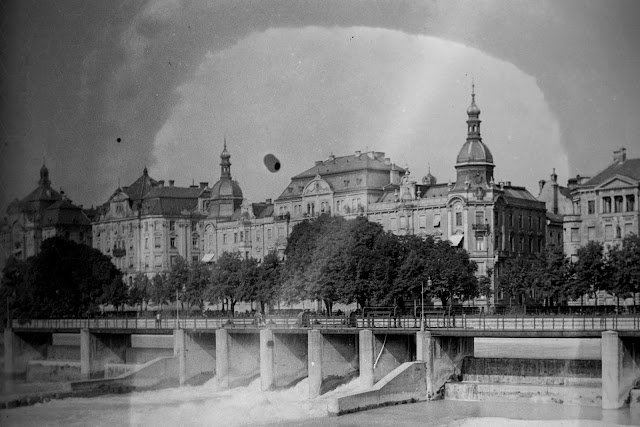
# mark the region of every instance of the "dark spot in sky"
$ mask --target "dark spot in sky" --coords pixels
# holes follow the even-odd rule
[[[119,137],[117,139],[118,144],[119,143],[123,140]]]
[[[264,158],[264,163],[268,170],[273,173],[278,172],[281,168],[281,164],[279,160],[272,154],[267,154]]]

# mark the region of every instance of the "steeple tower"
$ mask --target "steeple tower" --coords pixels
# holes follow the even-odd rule
[[[220,156],[221,160],[220,167],[221,165],[221,178],[231,178],[230,168],[231,166],[230,158],[231,156],[227,150],[226,141],[226,136],[224,139],[224,147],[222,152]]]
[[[478,186],[485,187],[493,180],[493,170],[494,168],[493,157],[489,149],[482,141],[480,130],[481,121],[479,117],[481,111],[476,104],[475,95],[475,85],[472,81],[471,103],[467,110],[467,134],[466,141],[463,145],[458,155],[455,167],[457,172],[457,177],[455,189],[467,191]]]

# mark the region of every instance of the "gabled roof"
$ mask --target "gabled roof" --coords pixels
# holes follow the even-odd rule
[[[640,181],[640,158],[635,159],[628,159],[622,162],[616,162],[610,165],[602,171],[597,174],[585,183],[585,185],[592,185],[596,186],[604,182],[617,175],[627,176],[637,181]]]
[[[505,196],[511,198],[529,200],[539,202],[525,187],[505,186],[503,191],[504,191]],[[543,201],[539,203],[544,203]]]
[[[274,205],[269,203],[252,203],[252,206],[253,212],[256,218],[263,218],[268,217],[273,215],[273,213]]]

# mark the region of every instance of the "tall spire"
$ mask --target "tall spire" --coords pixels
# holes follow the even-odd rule
[[[226,135],[224,138],[224,147],[222,152],[220,156],[221,160],[220,167],[221,165],[221,178],[231,178],[230,169],[231,164],[230,159],[231,156],[227,150],[226,141]]]
[[[47,167],[46,166],[44,156],[43,159],[43,164],[40,170],[40,176],[39,185],[44,186],[48,186],[52,183],[51,182],[49,178],[49,171]]]
[[[468,133],[467,140],[473,139],[477,140],[481,140],[480,131],[480,122],[479,116],[481,111],[476,104],[475,99],[475,83],[472,77],[471,104],[467,110],[468,117],[467,121],[468,127]]]

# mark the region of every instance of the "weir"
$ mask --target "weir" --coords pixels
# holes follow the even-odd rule
[[[314,398],[359,375],[362,387],[377,391],[358,399],[366,406],[393,402],[392,394],[403,401],[423,400],[444,397],[446,383],[463,382],[468,385],[451,386],[448,397],[474,399],[483,393],[494,394],[496,389],[478,384],[501,384],[505,387],[528,384],[534,387],[586,387],[598,391],[603,409],[618,408],[626,403],[633,388],[640,379],[640,356],[637,350],[639,338],[606,331],[601,334],[602,362],[511,362],[507,359],[485,360],[474,359],[474,336],[467,331],[450,334],[445,330],[418,331],[406,329],[343,329],[223,327],[204,330],[177,329],[170,331],[82,329],[77,333],[4,329],[4,373],[10,376],[23,375],[34,381],[72,381],[82,379],[113,378],[112,382],[100,383],[103,391],[126,384],[129,389],[139,389],[159,383],[150,376],[144,381],[123,380],[144,367],[146,372],[172,373],[163,384],[199,383],[216,376],[221,387],[230,388],[245,385],[260,376],[262,390],[288,387],[308,377],[310,399]],[[360,404],[347,398],[342,398],[342,407],[357,410]],[[82,390],[90,389],[95,382],[82,382]],[[397,388],[404,381],[407,388],[406,393]],[[155,360],[163,365],[157,369],[152,367]],[[593,369],[594,363],[600,363],[601,370]],[[406,365],[416,361],[423,365]]]

